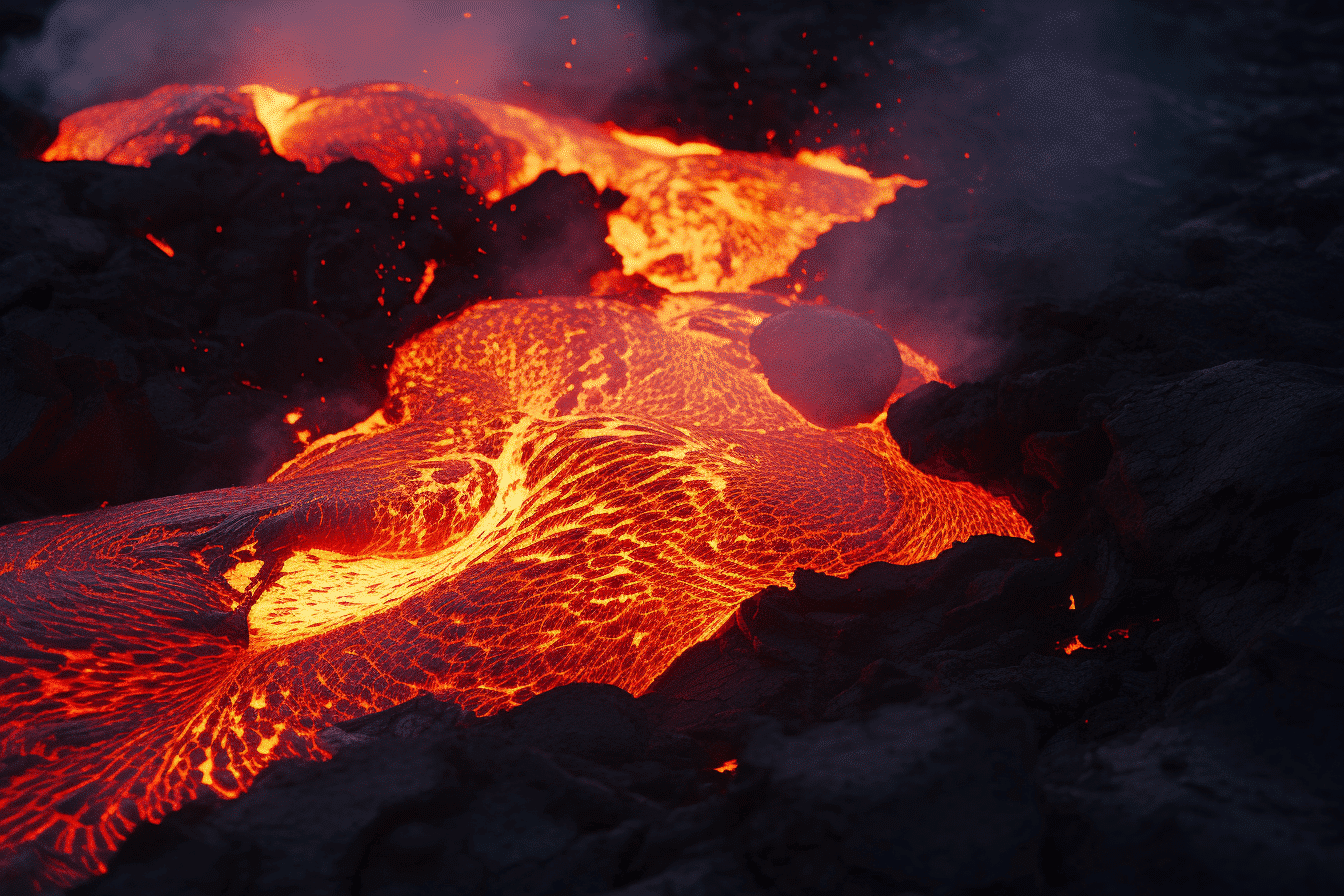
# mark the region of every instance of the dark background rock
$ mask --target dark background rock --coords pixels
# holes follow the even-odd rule
[[[965,891],[1032,880],[1042,825],[1029,772],[1036,743],[1030,722],[1021,709],[984,703],[953,702],[929,705],[888,705],[861,720],[828,723],[789,737],[760,730],[746,746],[739,769],[740,789],[735,796],[745,808],[745,849],[754,870],[777,892],[803,894],[860,890]]]
[[[640,698],[582,682],[541,695],[508,714],[479,721],[430,696],[324,733],[332,761],[276,765],[235,802],[199,801],[135,832],[87,893],[891,893],[1315,893],[1342,889],[1341,705],[1344,491],[1341,487],[1344,237],[1344,71],[1336,58],[1344,23],[1332,4],[1279,0],[1251,3],[1119,3],[1069,10],[1018,4],[662,4],[655,9],[675,46],[655,79],[612,99],[609,116],[624,126],[762,152],[842,142],[872,171],[930,178],[864,224],[835,228],[777,284],[873,317],[961,384],[924,386],[894,404],[887,423],[911,463],[1009,496],[1034,525],[1036,544],[986,536],[915,567],[867,566],[843,581],[800,571],[793,587],[752,595],[716,636],[688,650]],[[591,275],[618,267],[602,235],[619,195],[597,192],[585,177],[549,175],[492,210],[449,185],[392,186],[364,162],[338,163],[313,176],[245,133],[212,138],[144,169],[31,161],[56,124],[25,97],[0,99],[0,513],[6,521],[260,479],[318,435],[345,427],[377,406],[394,345],[480,296],[584,292]],[[3,40],[34,32],[50,4],[0,4]],[[434,286],[412,302],[427,260],[438,262]]]
[[[451,184],[394,186],[364,162],[335,163],[317,176],[277,157],[251,135],[237,133],[204,138],[187,155],[160,157],[147,170],[81,162],[50,164],[13,158],[0,187],[6,213],[0,220],[0,318],[5,332],[42,342],[55,357],[102,363],[118,385],[101,465],[124,471],[103,484],[66,488],[57,470],[11,457],[0,511],[7,521],[163,495],[259,481],[317,436],[342,429],[367,416],[383,400],[383,380],[395,345],[479,297],[546,292],[585,293],[589,277],[616,264],[605,236],[605,212],[622,201],[618,194],[598,194],[585,177],[548,176],[490,210]],[[435,279],[419,303],[412,302],[429,260],[436,262]],[[171,258],[148,239],[151,235],[173,249]],[[121,406],[140,408],[134,427]],[[284,417],[297,409],[302,418],[290,425]]]

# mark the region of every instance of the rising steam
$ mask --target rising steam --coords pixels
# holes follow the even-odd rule
[[[586,116],[596,115],[614,92],[648,75],[671,45],[648,27],[640,3],[576,2],[563,5],[531,2],[436,3],[407,0],[239,0],[230,3],[207,0],[66,0],[53,10],[40,37],[12,48],[0,69],[0,88],[60,116],[90,104],[140,95],[167,83],[265,83],[286,91],[380,80],[408,81],[437,91],[518,100],[533,94],[559,110]]]

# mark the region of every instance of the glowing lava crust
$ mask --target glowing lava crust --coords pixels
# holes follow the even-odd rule
[[[973,487],[927,477],[908,465],[881,424],[825,430],[808,423],[769,389],[746,346],[762,315],[707,296],[669,296],[655,312],[611,300],[543,298],[480,304],[401,347],[391,374],[389,405],[358,426],[316,442],[262,485],[182,496],[10,526],[0,536],[0,583],[6,604],[0,747],[9,773],[0,802],[0,833],[8,863],[41,863],[53,884],[69,883],[101,869],[103,860],[140,819],[157,819],[203,788],[235,796],[276,756],[323,756],[313,736],[332,722],[392,706],[428,690],[482,713],[500,710],[554,685],[581,680],[609,682],[639,693],[683,650],[715,631],[743,598],[802,567],[841,575],[870,560],[915,563],[979,532],[1028,536],[1027,524],[1004,502]]]
[[[785,274],[791,261],[837,223],[867,220],[903,186],[923,187],[926,182],[897,175],[877,179],[833,153],[800,151],[794,159],[726,150],[704,143],[673,144],[667,140],[464,95],[450,97],[407,84],[375,83],[328,92],[315,89],[296,96],[256,84],[232,89],[200,85],[167,85],[146,97],[83,109],[61,121],[58,138],[42,157],[47,161],[92,160],[143,166],[164,152],[184,153],[205,134],[243,131],[267,136],[274,151],[316,172],[341,159],[355,158],[374,164],[388,179],[404,182],[441,177],[458,178],[468,191],[490,204],[532,183],[542,172],[585,173],[599,191],[611,186],[628,197],[608,218],[608,243],[621,254],[625,275],[639,274],[666,290],[736,292]]]
[[[765,157],[639,136],[466,97],[447,98],[404,85],[371,85],[301,98],[264,88],[179,87],[71,115],[46,157],[140,164],[215,131],[250,130],[314,169],[354,155],[399,180],[455,175],[485,203],[510,194],[548,169],[582,172],[630,197],[608,222],[626,268],[671,291],[655,309],[602,298],[542,298],[479,304],[402,345],[390,370],[388,404],[360,425],[315,442],[261,485],[159,499],[0,529],[0,881],[67,887],[93,874],[139,821],[156,820],[203,790],[234,797],[274,758],[326,756],[316,737],[323,728],[430,692],[488,714],[564,682],[604,681],[641,694],[679,654],[723,625],[741,600],[803,568],[842,575],[869,561],[919,562],[974,534],[1031,535],[1009,504],[974,487],[924,476],[904,460],[881,420],[827,430],[813,424],[771,390],[748,346],[753,331],[778,305],[763,297],[706,296],[695,289],[731,291],[783,274],[794,257],[836,222],[867,219],[909,179],[875,178],[830,156]]]

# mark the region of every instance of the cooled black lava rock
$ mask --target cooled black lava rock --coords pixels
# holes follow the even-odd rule
[[[259,387],[284,392],[293,391],[306,382],[316,387],[352,386],[366,377],[366,366],[348,337],[330,321],[309,312],[284,309],[273,312],[257,321],[242,334],[241,361],[248,380]]]
[[[891,337],[879,327],[847,312],[831,308],[795,307],[774,315],[758,326],[751,336],[750,349],[759,361],[771,389],[813,423],[830,429],[870,421],[880,414],[900,380],[903,369],[902,358]]]
[[[114,364],[85,356],[59,354],[49,345],[20,331],[0,336],[0,456],[0,514],[7,517],[42,516],[70,507],[88,507],[133,499],[153,479],[160,434],[143,396],[119,378]]]
[[[746,851],[753,869],[779,894],[866,892],[959,892],[1031,879],[1042,826],[1029,773],[1035,746],[1033,726],[1019,707],[988,702],[949,701],[922,705],[889,705],[862,719],[826,724],[789,737],[769,728],[758,731],[744,751],[739,769],[741,792],[734,795],[744,810]]]

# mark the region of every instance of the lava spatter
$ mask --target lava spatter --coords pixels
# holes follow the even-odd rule
[[[610,682],[640,693],[677,655],[721,626],[742,599],[803,567],[841,575],[870,560],[915,563],[979,532],[1029,536],[1028,526],[1005,502],[967,484],[938,481],[911,468],[880,424],[821,430],[772,393],[746,347],[762,315],[714,297],[669,295],[656,310],[594,298],[543,298],[479,304],[401,347],[390,375],[388,404],[364,423],[316,441],[262,485],[162,499],[7,527],[0,538],[0,586],[5,602],[0,712],[8,721],[0,740],[7,776],[0,797],[1,861],[12,869],[37,865],[51,884],[68,885],[94,872],[139,820],[158,818],[203,789],[234,796],[277,756],[323,756],[314,735],[328,725],[433,691],[485,714],[572,680]]]

